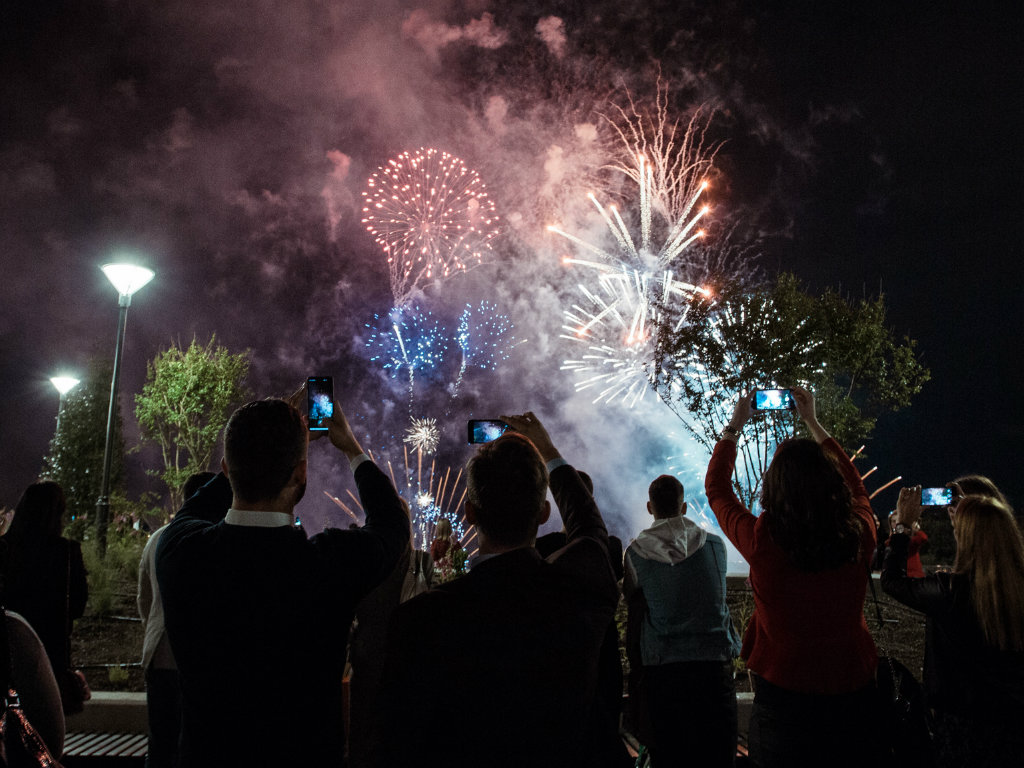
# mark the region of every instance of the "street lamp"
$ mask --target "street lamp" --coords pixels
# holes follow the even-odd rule
[[[59,393],[59,404],[57,418],[57,424],[56,431],[59,436],[60,420],[64,405],[66,394],[81,381],[76,378],[68,376],[54,376],[49,379]]]
[[[113,435],[121,358],[128,308],[131,302],[131,296],[150,281],[154,276],[154,272],[146,268],[124,263],[104,264],[101,269],[119,294],[119,317],[108,416],[102,476],[101,493],[97,503],[97,541],[101,557],[105,555],[107,527],[109,515],[109,493]]]

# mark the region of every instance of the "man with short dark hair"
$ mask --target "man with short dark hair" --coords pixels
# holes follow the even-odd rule
[[[448,766],[462,759],[492,768],[507,766],[575,766],[584,764],[587,731],[595,704],[599,648],[619,597],[607,552],[607,532],[591,493],[586,490],[577,472],[560,457],[545,429],[531,412],[520,416],[502,417],[515,431],[481,447],[467,465],[466,520],[476,526],[479,552],[469,573],[406,602],[396,610],[389,637],[383,694],[394,736],[387,742],[386,766]],[[537,529],[548,517],[551,507],[546,497],[549,482],[567,530],[567,545],[545,560],[534,547]]]
[[[656,521],[626,548],[623,590],[628,602],[627,646],[631,663],[631,708],[640,739],[649,747],[653,768],[682,765],[733,766],[736,750],[737,709],[731,662],[741,646],[726,604],[726,551],[721,537],[711,534],[687,518],[683,484],[674,476],[662,475],[650,483],[647,509]]]
[[[226,427],[223,472],[188,501],[162,535],[157,552],[157,573],[164,604],[167,631],[181,676],[183,701],[181,766],[225,766],[344,765],[342,686],[347,636],[356,603],[389,574],[409,540],[409,521],[391,481],[365,456],[338,404],[333,419],[326,420],[330,442],[349,458],[366,516],[366,525],[357,530],[328,529],[310,538],[295,525],[294,508],[305,492],[307,429],[298,411],[287,401],[270,399],[247,404],[235,412]]]

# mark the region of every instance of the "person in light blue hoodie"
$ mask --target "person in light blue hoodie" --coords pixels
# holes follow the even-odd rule
[[[737,713],[732,661],[740,652],[740,641],[726,605],[726,551],[722,538],[706,531],[687,517],[683,485],[674,476],[662,475],[650,484],[647,508],[655,523],[640,533],[625,551],[623,590],[628,603],[627,645],[631,664],[630,700],[636,734],[648,748],[654,768],[683,765],[733,766],[737,741]]]

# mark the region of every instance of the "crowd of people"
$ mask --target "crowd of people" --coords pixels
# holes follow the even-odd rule
[[[876,679],[880,659],[863,611],[876,548],[884,541],[880,583],[887,594],[926,616],[923,681],[931,736],[914,756],[918,765],[1018,765],[1024,744],[1018,724],[1024,714],[1024,540],[1010,504],[990,481],[977,475],[956,479],[949,511],[958,551],[952,568],[929,573],[911,559],[922,543],[920,487],[902,489],[894,515],[875,517],[858,471],[818,420],[812,392],[796,386],[791,395],[809,437],[782,441],[762,479],[758,516],[740,502],[732,485],[738,444],[753,413],[749,395],[741,396],[709,462],[704,491],[722,532],[749,564],[754,608],[741,639],[726,603],[726,542],[688,517],[685,490],[676,477],[662,474],[650,483],[647,507],[653,522],[625,547],[607,532],[590,477],[564,458],[534,413],[503,416],[510,430],[478,448],[466,467],[465,521],[475,527],[477,550],[472,559],[447,522],[439,524],[429,553],[412,550],[408,507],[389,478],[364,451],[337,403],[325,433],[310,433],[296,406],[305,396],[255,401],[235,411],[225,430],[221,472],[193,478],[174,520],[151,535],[140,564],[139,609],[145,623],[144,661],[150,717],[149,766],[446,766],[461,762],[484,766],[633,766],[620,734],[623,682],[615,614],[621,595],[627,606],[628,722],[653,767],[735,765],[738,736],[734,658],[741,657],[753,681],[754,697],[746,743],[757,767],[893,765],[893,739]],[[60,536],[64,499],[57,484],[41,482],[28,488],[0,545],[9,635],[27,640],[15,681],[40,701],[33,714],[59,756],[63,730],[52,716],[70,666],[67,643],[73,618],[82,614],[87,596],[80,547]],[[366,518],[362,526],[307,535],[294,516],[307,484],[307,442],[324,436],[348,461]],[[564,528],[537,538],[552,513],[549,490]],[[65,711],[82,704],[67,693]]]

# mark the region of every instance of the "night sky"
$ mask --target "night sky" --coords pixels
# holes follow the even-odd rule
[[[675,461],[681,428],[651,394],[637,411],[592,402],[559,367],[567,352],[558,337],[563,307],[574,288],[558,258],[566,247],[544,230],[554,220],[578,232],[589,226],[584,196],[599,179],[609,140],[600,116],[629,89],[640,104],[654,96],[657,73],[670,85],[672,110],[681,116],[701,102],[717,108],[711,137],[722,142],[709,195],[719,232],[754,253],[764,274],[793,271],[815,292],[833,286],[854,297],[885,294],[893,331],[913,337],[933,377],[909,410],[882,417],[867,450],[880,482],[901,473],[909,484],[940,485],[965,471],[988,474],[1020,505],[1024,495],[1018,456],[1024,411],[1017,386],[1021,347],[1022,78],[1020,10],[986,17],[962,3],[516,2],[116,2],[5,3],[0,11],[0,220],[3,234],[0,303],[0,505],[11,505],[40,469],[59,401],[47,377],[113,351],[117,299],[98,266],[127,251],[158,273],[136,296],[129,313],[122,382],[127,441],[137,442],[130,395],[141,388],[147,361],[173,340],[217,338],[232,349],[252,349],[251,387],[260,395],[287,393],[308,374],[334,374],[338,398],[372,448],[383,456],[400,444],[408,419],[408,390],[369,359],[366,324],[392,306],[384,257],[360,223],[359,197],[371,173],[389,157],[423,146],[447,149],[480,173],[503,221],[491,258],[470,273],[424,287],[421,304],[449,322],[469,303],[493,300],[514,324],[519,343],[496,371],[469,371],[456,399],[451,397],[450,368],[417,383],[415,412],[444,424],[439,462],[463,463],[465,418],[532,409],[544,418],[568,459],[591,472],[612,531],[628,539],[644,524],[645,485]],[[320,445],[311,448],[311,483],[301,514],[315,529],[333,512],[322,491],[343,494],[351,485],[335,455]],[[142,474],[159,456],[145,449],[129,457],[129,492],[160,489]],[[693,454],[682,472],[688,490],[699,491],[704,459]],[[895,505],[894,489],[879,497],[879,507]]]

